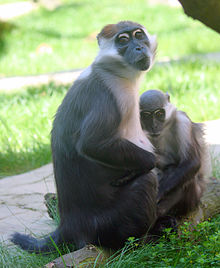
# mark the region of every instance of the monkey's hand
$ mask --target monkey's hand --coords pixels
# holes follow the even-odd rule
[[[177,221],[175,217],[169,216],[162,216],[164,217],[159,217],[156,222],[154,226],[150,231],[150,233],[158,237],[163,236],[161,235],[166,234],[164,229],[171,228],[171,232],[177,232]]]
[[[170,183],[166,176],[166,180],[164,177],[160,180],[158,189],[157,202],[159,202],[166,197],[166,196],[170,191],[174,189],[174,186]]]
[[[195,157],[193,160],[186,160],[182,162],[176,167],[171,167],[165,172],[164,173],[162,178],[159,183],[158,194],[157,198],[158,202],[162,199],[171,191],[180,187],[181,187],[187,182],[194,178],[196,173],[197,173],[200,166],[200,162],[198,158]]]

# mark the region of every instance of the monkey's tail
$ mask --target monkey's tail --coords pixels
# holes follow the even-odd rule
[[[60,231],[58,229],[52,233],[45,238],[43,239],[37,239],[28,235],[26,235],[18,233],[14,233],[11,238],[10,240],[16,245],[29,252],[42,253],[50,252],[55,251],[57,245],[61,243]]]

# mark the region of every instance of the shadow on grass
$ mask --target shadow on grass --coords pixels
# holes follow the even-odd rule
[[[7,22],[0,21],[0,56],[4,53],[5,53],[7,47],[5,39],[5,35],[10,32],[15,28],[17,27],[14,24]]]
[[[39,30],[39,29],[30,28],[26,30],[29,31],[31,30],[39,33],[45,36],[58,39],[77,39],[84,38],[88,35],[78,34],[64,34],[54,30],[48,29],[43,29]]]
[[[71,10],[75,11],[80,8],[87,6],[85,5],[90,5],[89,1],[83,1],[79,2],[75,1],[71,1],[71,3],[67,3],[59,6],[53,10],[49,10],[45,8],[42,7],[41,12],[42,17],[48,19],[48,21],[52,18],[56,17],[63,16],[63,14],[67,12],[66,17],[67,15],[68,17],[71,12]],[[34,25],[24,25],[24,30],[28,32],[33,31],[34,31],[41,34],[45,36],[50,36],[48,37],[54,38],[61,39],[59,38],[72,39],[77,39],[84,38],[88,35],[82,34],[66,34],[62,32],[56,31],[58,30],[54,29],[47,28],[45,24],[44,27],[40,29],[39,28],[35,28]],[[74,31],[74,26],[73,28],[73,33]]]
[[[49,135],[51,126],[47,123],[42,123],[45,117],[50,115],[46,112],[46,116],[43,111],[45,109],[45,105],[50,104],[50,108],[51,110],[54,94],[56,99],[60,99],[60,102],[69,86],[56,86],[52,83],[50,84],[37,87],[31,87],[20,92],[9,93],[9,94],[0,92],[0,109],[6,107],[11,107],[2,111],[2,115],[0,114],[0,172],[0,178],[11,175],[19,174],[39,167],[48,163],[51,162],[51,151]],[[23,107],[27,108],[27,121],[22,121],[22,125],[18,125],[17,120],[20,115],[20,108],[18,109],[15,107]],[[42,99],[43,105],[39,106],[39,109],[35,115],[35,108],[32,112],[31,107],[41,101]],[[49,116],[53,121],[53,114]],[[27,128],[29,123],[31,131]],[[37,136],[35,136],[35,131],[38,132]],[[35,122],[34,117],[38,117]],[[56,111],[56,107],[52,108]],[[39,130],[42,129],[39,135]],[[9,114],[9,110],[10,108],[10,116]]]
[[[40,167],[50,162],[51,162],[51,153],[50,144],[41,144],[43,143],[39,144],[33,148],[26,148],[22,151],[17,152],[10,150],[4,153],[0,152],[0,178],[2,178],[8,176],[20,174]]]

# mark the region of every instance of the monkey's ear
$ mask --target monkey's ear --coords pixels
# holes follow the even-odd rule
[[[170,96],[168,92],[165,93],[167,94],[165,94],[168,102],[170,102]]]
[[[100,45],[100,32],[96,37],[99,47]]]
[[[155,55],[157,47],[158,46],[157,41],[157,36],[155,35],[148,35],[150,42],[151,46],[151,50]]]

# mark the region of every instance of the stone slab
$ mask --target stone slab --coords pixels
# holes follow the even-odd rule
[[[205,138],[210,147],[210,151],[212,158],[216,158],[220,160],[220,119],[216,120],[214,120],[205,122]]]
[[[37,9],[37,5],[31,1],[21,1],[23,2],[9,3],[0,5],[0,20],[6,21],[18,16],[20,16],[30,12],[36,9]]]
[[[79,76],[82,70],[72,70],[74,71],[69,70],[71,71],[66,71],[55,73],[51,73],[39,75],[27,76],[20,76],[1,78],[0,81],[0,90],[12,90],[24,88],[31,86],[38,86],[52,82],[56,83],[57,85],[68,84],[72,84],[75,79]]]
[[[40,168],[24,174],[4,178],[0,180],[0,240],[7,241],[11,234],[16,231],[31,234],[45,234],[51,232],[55,228],[54,223],[49,217],[47,213],[47,210],[44,204],[44,195],[48,192],[55,192],[52,164],[48,164]]]

